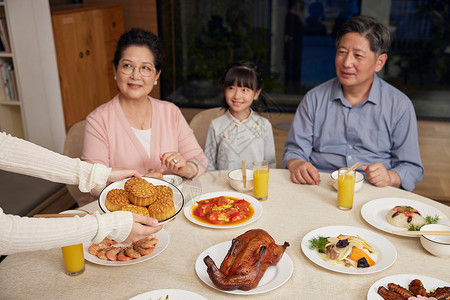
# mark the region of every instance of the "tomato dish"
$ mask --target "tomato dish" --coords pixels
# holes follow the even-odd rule
[[[201,222],[217,225],[232,225],[242,223],[250,219],[254,214],[254,210],[251,204],[247,200],[226,196],[217,197],[198,201],[191,207],[192,216],[197,220]]]

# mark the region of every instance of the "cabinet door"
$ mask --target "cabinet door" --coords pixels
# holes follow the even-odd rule
[[[107,63],[104,34],[104,28],[101,9],[95,9],[91,10],[60,14],[56,14],[52,16],[54,34],[55,46],[57,56],[66,129],[67,130],[74,124],[79,121],[85,119],[87,115],[97,107],[111,99],[108,75],[108,69],[112,66]]]
[[[103,23],[105,31],[105,36],[106,54],[108,66],[108,77],[111,96],[117,95],[118,91],[115,79],[114,81],[113,64],[114,54],[116,47],[116,45],[120,37],[124,32],[123,15],[121,6],[112,6],[103,11]]]

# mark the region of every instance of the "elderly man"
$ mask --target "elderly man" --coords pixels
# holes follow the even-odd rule
[[[298,108],[285,144],[282,166],[289,169],[293,183],[308,184],[320,184],[319,171],[327,172],[359,162],[363,163],[361,170],[365,172],[367,180],[375,186],[392,186],[411,191],[423,175],[423,168],[420,158],[417,133],[417,123],[414,109],[410,100],[406,95],[381,79],[375,74],[383,68],[386,61],[391,39],[388,29],[371,17],[357,16],[346,21],[339,29],[336,39],[337,50],[335,59],[336,77],[314,88],[307,93]]]

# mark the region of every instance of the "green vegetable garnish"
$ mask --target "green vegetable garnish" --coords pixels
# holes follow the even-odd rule
[[[439,216],[435,215],[437,216],[431,217],[433,216],[426,216],[425,219],[425,223],[424,225],[433,224],[436,224],[438,222],[439,218]],[[420,231],[420,229],[423,225],[418,225],[411,224],[409,228],[408,227],[408,231]]]
[[[310,249],[317,249],[317,250],[322,252],[325,251],[325,248],[327,241],[328,243],[327,238],[320,236],[309,240],[310,244]]]

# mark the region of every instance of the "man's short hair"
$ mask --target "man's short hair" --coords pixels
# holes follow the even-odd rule
[[[377,56],[388,52],[391,42],[391,36],[388,28],[384,25],[373,18],[368,16],[356,16],[346,21],[339,27],[336,38],[336,46],[337,48],[342,38],[345,34],[354,32],[360,34],[368,39],[370,46],[370,48]]]

